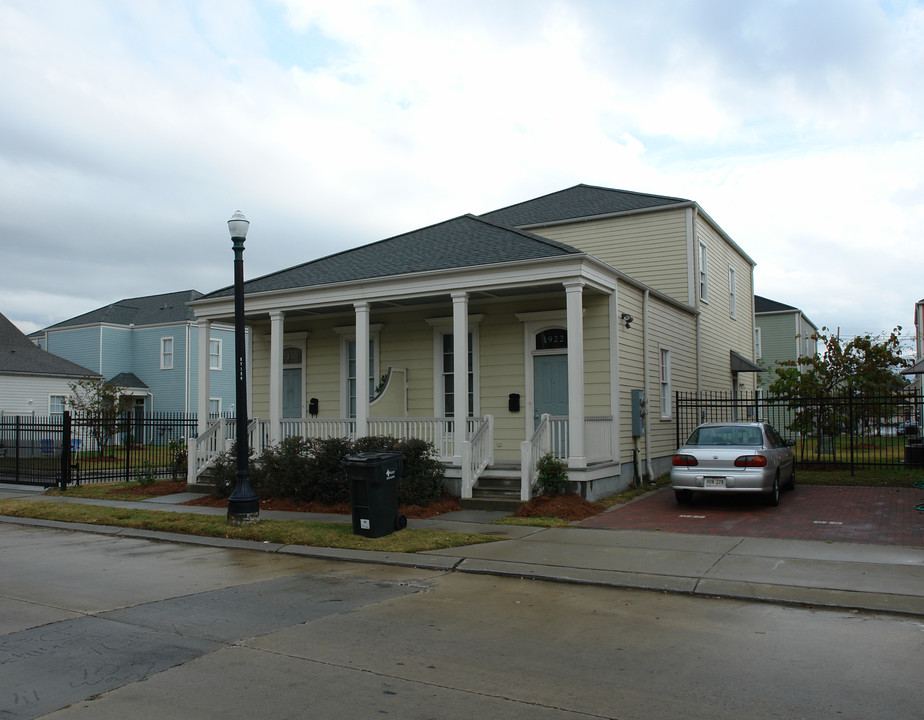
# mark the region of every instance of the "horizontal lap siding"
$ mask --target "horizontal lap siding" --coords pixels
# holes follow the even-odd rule
[[[536,234],[568,244],[589,254],[649,286],[682,302],[689,302],[689,282],[687,264],[686,219],[685,209],[642,214],[541,228],[530,230]]]
[[[47,335],[47,351],[91,370],[101,372],[100,351],[100,328],[96,326],[84,328],[49,331]]]
[[[604,296],[584,294],[584,343],[585,347],[584,368],[584,396],[586,416],[611,416],[610,401],[610,359],[608,298]]]
[[[50,395],[74,396],[69,384],[79,382],[79,378],[63,378],[43,376],[17,375],[8,375],[0,374],[0,411],[9,415],[28,415],[33,413],[40,416],[50,415]]]
[[[707,391],[731,389],[732,381],[729,352],[731,348],[749,360],[754,360],[753,304],[753,289],[751,285],[751,267],[739,253],[706,222],[698,215],[696,229],[696,236],[707,244],[708,252],[708,302],[701,304],[701,337],[702,389]],[[729,265],[735,269],[737,290],[736,319],[730,317],[728,273]],[[754,373],[740,373],[739,380],[748,389],[753,389],[756,378]]]
[[[674,392],[679,391],[693,391],[696,387],[696,377],[695,316],[685,313],[652,297],[649,302],[648,354],[650,377],[650,431],[649,444],[653,458],[657,458],[672,454],[675,450],[676,438],[675,428],[676,410],[673,406]],[[671,392],[669,420],[662,419],[660,384],[660,350],[663,346],[670,350]]]

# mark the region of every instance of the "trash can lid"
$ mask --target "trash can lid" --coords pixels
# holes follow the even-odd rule
[[[398,457],[403,457],[402,453],[380,451],[382,452],[366,452],[350,455],[344,458],[344,462],[357,463],[370,463],[388,460]]]

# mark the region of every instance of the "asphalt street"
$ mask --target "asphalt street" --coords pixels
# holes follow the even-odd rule
[[[823,609],[576,584],[368,562],[346,562],[265,551],[0,522],[0,666],[0,717],[110,720],[180,718],[375,718],[391,715],[406,718],[711,718],[919,718],[920,659],[924,641],[921,617],[840,609]]]

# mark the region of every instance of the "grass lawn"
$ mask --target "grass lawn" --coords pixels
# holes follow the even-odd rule
[[[2,500],[0,504],[0,515],[132,528],[210,537],[239,539],[282,544],[409,553],[492,542],[499,538],[475,533],[458,533],[416,529],[405,529],[380,538],[366,538],[352,533],[352,525],[347,523],[288,521],[264,519],[257,523],[240,527],[229,526],[224,515],[202,515],[186,513],[144,510],[49,501],[17,500]]]
[[[185,491],[186,481],[160,480],[145,487],[137,482],[98,483],[77,486],[70,486],[65,492],[58,489],[49,489],[43,494],[47,496],[76,497],[94,499],[130,501],[138,501]]]

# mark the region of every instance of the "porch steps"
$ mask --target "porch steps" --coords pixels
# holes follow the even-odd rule
[[[485,510],[514,511],[524,504],[520,499],[520,472],[518,467],[509,467],[495,466],[486,470],[476,483],[473,489],[473,497],[461,499],[460,503],[464,509]]]

